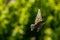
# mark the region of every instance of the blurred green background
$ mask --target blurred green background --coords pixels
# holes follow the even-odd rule
[[[34,37],[32,36],[38,35],[38,39],[39,40],[60,40],[60,0],[0,0],[0,40],[35,40],[31,38]],[[38,34],[35,32],[31,32],[30,27],[31,24],[34,23],[35,18],[37,14],[38,8],[42,9],[41,10],[42,18],[47,21],[46,22],[42,27],[42,28],[39,33],[40,34]]]

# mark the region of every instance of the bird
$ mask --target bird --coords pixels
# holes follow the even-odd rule
[[[35,23],[30,25],[31,31],[32,31],[37,28],[37,32],[39,32],[42,27],[43,24],[45,24],[45,22],[42,18],[40,9],[38,9],[38,11],[37,15],[35,19]]]

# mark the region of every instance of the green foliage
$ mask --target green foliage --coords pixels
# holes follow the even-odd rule
[[[41,30],[39,34],[39,38],[37,39],[42,40],[59,40],[60,38],[60,0],[9,0],[11,1],[4,0],[0,0],[0,39],[3,40],[31,40],[32,35],[33,35],[37,34],[35,32],[31,32],[30,27],[31,24],[35,22],[34,21],[39,7],[41,9],[41,13],[44,20],[46,20],[46,21],[45,25],[43,25]]]

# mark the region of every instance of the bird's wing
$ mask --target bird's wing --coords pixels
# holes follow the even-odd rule
[[[38,9],[38,12],[35,20],[35,24],[36,24],[41,21],[42,21],[42,18],[40,9]]]

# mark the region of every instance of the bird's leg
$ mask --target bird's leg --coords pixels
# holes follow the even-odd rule
[[[40,28],[37,28],[37,32],[39,32]]]

